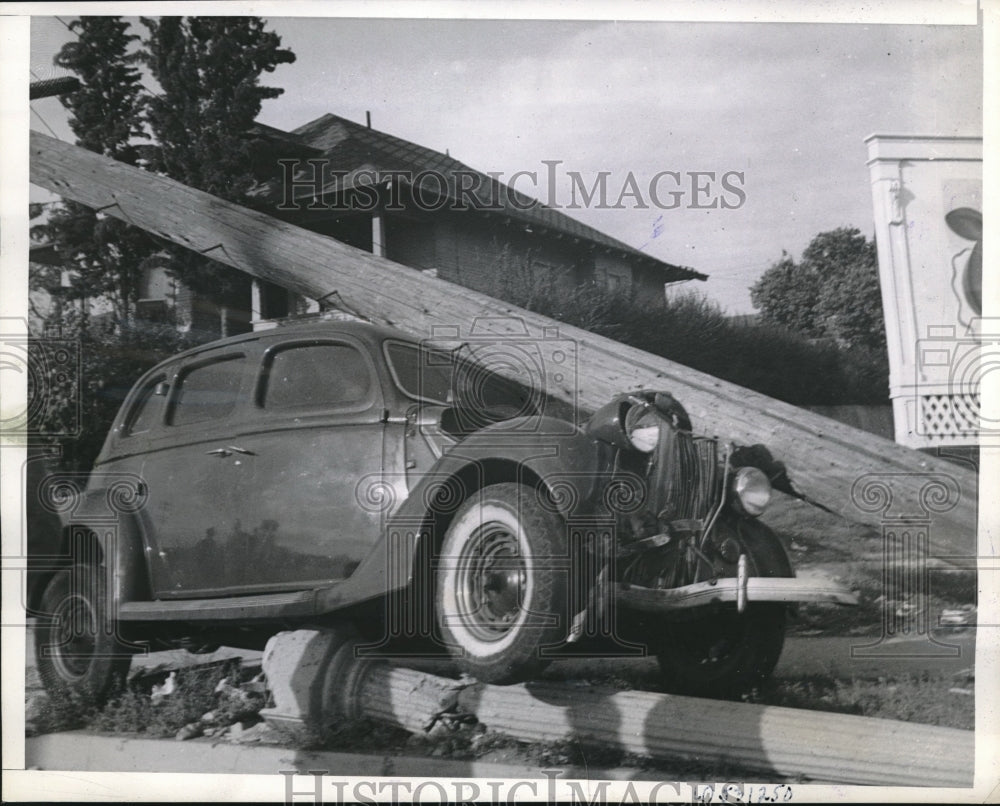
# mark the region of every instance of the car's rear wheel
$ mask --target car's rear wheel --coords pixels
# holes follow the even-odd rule
[[[566,556],[565,524],[559,516],[541,505],[534,489],[511,482],[485,487],[460,508],[445,535],[436,573],[435,605],[439,625],[461,669],[487,683],[509,683],[524,680],[538,673],[549,661],[542,656],[542,647],[557,645],[567,632],[567,570],[556,568],[556,561]]]
[[[100,705],[123,683],[130,664],[130,656],[116,639],[114,626],[107,609],[103,569],[89,565],[76,565],[58,572],[48,583],[41,600],[42,617],[35,631],[35,652],[38,674],[49,692],[68,694],[87,704]]]

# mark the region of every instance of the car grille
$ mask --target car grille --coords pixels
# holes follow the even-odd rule
[[[663,495],[660,511],[660,518],[670,521],[681,520],[705,520],[718,505],[719,495],[720,472],[717,459],[717,443],[715,439],[693,437],[690,432],[668,429],[661,446],[663,453],[660,465],[663,482],[659,487]]]

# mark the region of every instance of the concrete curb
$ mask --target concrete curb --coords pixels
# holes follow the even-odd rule
[[[293,771],[304,773],[321,771],[333,776],[460,778],[548,780],[542,769],[531,765],[407,756],[371,755],[325,751],[308,751],[276,746],[245,745],[199,740],[180,742],[170,739],[151,739],[96,735],[81,730],[28,738],[25,744],[25,764],[27,769],[55,771],[148,772],[223,774],[276,774]],[[567,779],[616,780],[663,780],[663,772],[644,772],[635,768],[581,769],[559,765],[559,777]]]

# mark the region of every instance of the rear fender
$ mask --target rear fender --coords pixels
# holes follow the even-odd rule
[[[63,526],[59,557],[63,566],[76,564],[91,565],[108,574],[109,606],[113,608],[119,603],[150,598],[148,567],[144,541],[145,499],[144,487],[138,476],[122,473],[103,474],[95,470],[85,491],[75,496],[61,514]]]

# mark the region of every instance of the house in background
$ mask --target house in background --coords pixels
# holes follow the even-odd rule
[[[283,220],[469,288],[495,296],[518,283],[565,290],[591,282],[611,290],[663,297],[666,284],[693,279],[706,280],[706,275],[659,260],[553,209],[442,153],[329,113],[288,133],[258,125],[257,134],[274,142],[273,154],[287,150],[281,169],[261,190],[256,199]],[[263,316],[271,314],[265,299]]]
[[[689,268],[668,264],[567,216],[442,153],[328,113],[290,132],[256,123],[251,135],[257,140],[255,173],[259,183],[253,199],[255,208],[293,224],[491,296],[508,296],[510,290],[535,288],[544,293],[561,293],[586,284],[663,299],[666,284],[708,277]],[[211,336],[234,335],[290,315],[319,311],[319,305],[277,285],[248,277],[225,299],[204,299],[171,278],[165,264],[152,261],[145,271],[138,315],[151,320],[172,314],[182,328]]]

